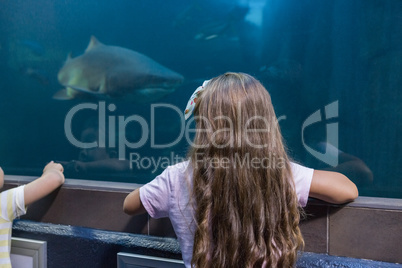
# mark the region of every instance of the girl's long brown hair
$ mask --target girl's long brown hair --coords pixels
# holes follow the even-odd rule
[[[197,129],[190,153],[191,162],[193,166],[193,185],[192,196],[195,206],[195,216],[197,227],[195,234],[192,262],[192,267],[262,267],[293,267],[297,257],[297,250],[303,247],[304,243],[298,226],[300,217],[298,203],[289,162],[269,94],[259,81],[249,75],[241,73],[227,73],[211,80],[199,96],[194,112]]]

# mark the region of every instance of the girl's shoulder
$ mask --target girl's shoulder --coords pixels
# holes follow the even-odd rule
[[[177,170],[179,172],[185,172],[191,165],[190,166],[190,161],[188,160],[184,161],[183,161],[170,166],[168,168],[175,170]]]
[[[314,169],[306,167],[298,163],[291,161],[290,164],[291,169],[293,176],[293,177],[304,176],[309,176],[309,177],[313,175],[313,173]]]
[[[192,177],[192,166],[190,162],[191,161],[183,161],[167,167],[160,176],[169,181],[173,184],[178,183],[182,183],[183,181],[187,181],[188,179]]]
[[[187,161],[180,162],[173,165],[171,165],[166,168],[164,172],[170,173],[168,174],[170,175],[179,175],[186,174],[190,171],[192,171],[190,161],[187,160]]]

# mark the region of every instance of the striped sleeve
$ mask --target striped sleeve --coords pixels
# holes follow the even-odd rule
[[[5,191],[1,193],[0,203],[1,209],[1,216],[4,221],[12,221],[16,218],[25,214],[26,212],[24,197],[24,189],[25,185],[24,185]]]
[[[25,214],[26,212],[24,198],[24,185],[19,187],[15,188],[5,191],[0,194],[0,207],[1,211],[0,224],[0,268],[7,268],[11,267],[10,256],[11,236],[12,222],[15,218]]]

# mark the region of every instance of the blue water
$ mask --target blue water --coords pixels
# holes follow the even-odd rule
[[[62,161],[66,168],[66,176],[73,178],[145,183],[160,173],[166,165],[183,160],[190,145],[185,135],[166,148],[156,148],[155,144],[169,144],[181,135],[182,123],[179,113],[171,108],[155,108],[152,104],[170,104],[183,111],[191,93],[205,80],[228,71],[239,71],[249,73],[260,79],[270,92],[291,158],[310,167],[336,170],[344,173],[357,183],[362,196],[402,197],[401,164],[402,96],[401,43],[402,5],[400,1],[348,0],[326,1],[315,0],[305,1],[292,0],[192,1],[83,1],[17,0],[2,3],[0,14],[0,80],[0,164],[7,174],[39,175],[45,163],[51,160]],[[184,77],[184,83],[174,92],[149,103],[134,103],[119,99],[92,99],[56,100],[52,96],[63,87],[56,77],[70,51],[73,58],[83,54],[92,35],[105,44],[131,49],[149,57]],[[93,148],[86,150],[73,145],[66,135],[65,122],[70,110],[81,104],[94,104],[96,109],[82,109],[72,118],[71,132],[77,140],[89,142],[100,141],[98,127],[104,123],[106,149]],[[119,117],[125,119],[136,115],[146,121],[149,132],[146,136],[139,122],[133,121],[123,128]],[[123,139],[132,145],[144,138],[146,142],[137,148],[118,147]],[[322,117],[312,124],[304,124],[317,110]],[[133,170],[127,168],[131,156],[132,163]],[[124,156],[125,160],[116,161],[118,156]],[[100,113],[101,107],[105,107],[105,113]],[[333,144],[339,151],[326,144]]]

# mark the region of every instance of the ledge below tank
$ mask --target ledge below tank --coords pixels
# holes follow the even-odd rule
[[[175,238],[166,238],[144,235],[123,233],[66,225],[61,225],[45,223],[41,223],[25,220],[16,220],[13,225],[13,236],[18,237],[38,240],[47,241],[47,262],[49,268],[55,267],[59,268],[80,267],[103,268],[110,268],[117,267],[117,253],[123,252],[167,258],[176,259],[181,259],[179,244]],[[391,268],[402,267],[402,265],[368,260],[343,257],[330,256],[325,254],[321,254],[305,252],[298,258],[297,267],[305,268],[326,267],[358,268],[375,267],[384,267]]]

